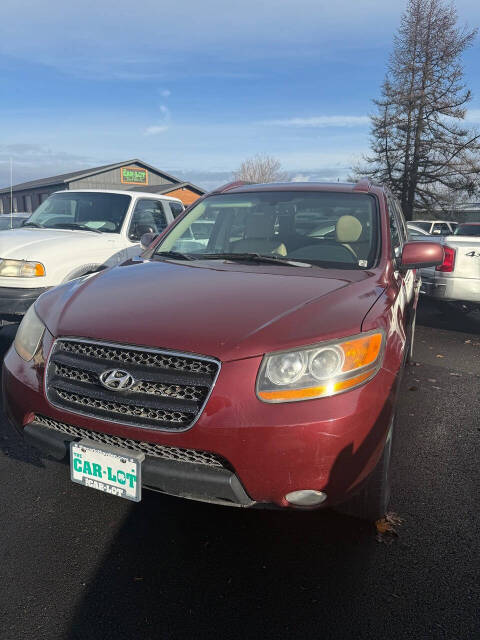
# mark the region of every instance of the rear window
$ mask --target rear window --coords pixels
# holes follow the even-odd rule
[[[204,254],[212,255],[254,253],[266,256],[279,256],[283,258],[316,264],[324,267],[358,269],[371,267],[376,259],[378,244],[378,216],[375,196],[360,193],[310,192],[293,191],[289,192],[270,192],[214,195],[207,198],[191,209],[187,216],[180,221],[157,247],[157,252],[173,251],[190,254],[200,260]]]
[[[469,236],[480,236],[480,223],[478,224],[461,224],[454,230],[454,235]]]

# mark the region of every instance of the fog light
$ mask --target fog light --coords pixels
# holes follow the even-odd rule
[[[327,497],[326,493],[320,491],[314,490],[299,490],[290,493],[285,496],[286,500],[291,504],[299,506],[316,506],[324,502]]]

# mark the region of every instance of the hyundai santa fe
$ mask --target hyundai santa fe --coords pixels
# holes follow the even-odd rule
[[[31,444],[58,458],[69,460],[72,481],[124,498],[140,501],[143,487],[192,499],[244,507],[312,508],[337,507],[361,518],[377,519],[386,512],[389,496],[389,472],[398,392],[402,369],[411,352],[419,287],[418,268],[442,264],[444,253],[439,243],[407,242],[407,230],[398,202],[386,188],[363,180],[355,184],[230,184],[197,201],[145,249],[141,256],[99,273],[83,277],[44,293],[27,312],[5,359],[3,381],[6,410],[9,418]]]

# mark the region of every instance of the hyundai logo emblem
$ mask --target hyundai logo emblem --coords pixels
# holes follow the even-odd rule
[[[120,369],[110,369],[103,372],[99,377],[101,384],[106,388],[113,391],[119,391],[131,389],[136,382],[132,375],[125,371]]]

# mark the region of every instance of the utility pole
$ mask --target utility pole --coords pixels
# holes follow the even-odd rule
[[[12,229],[13,227],[13,161],[11,157],[10,158],[10,223]]]

